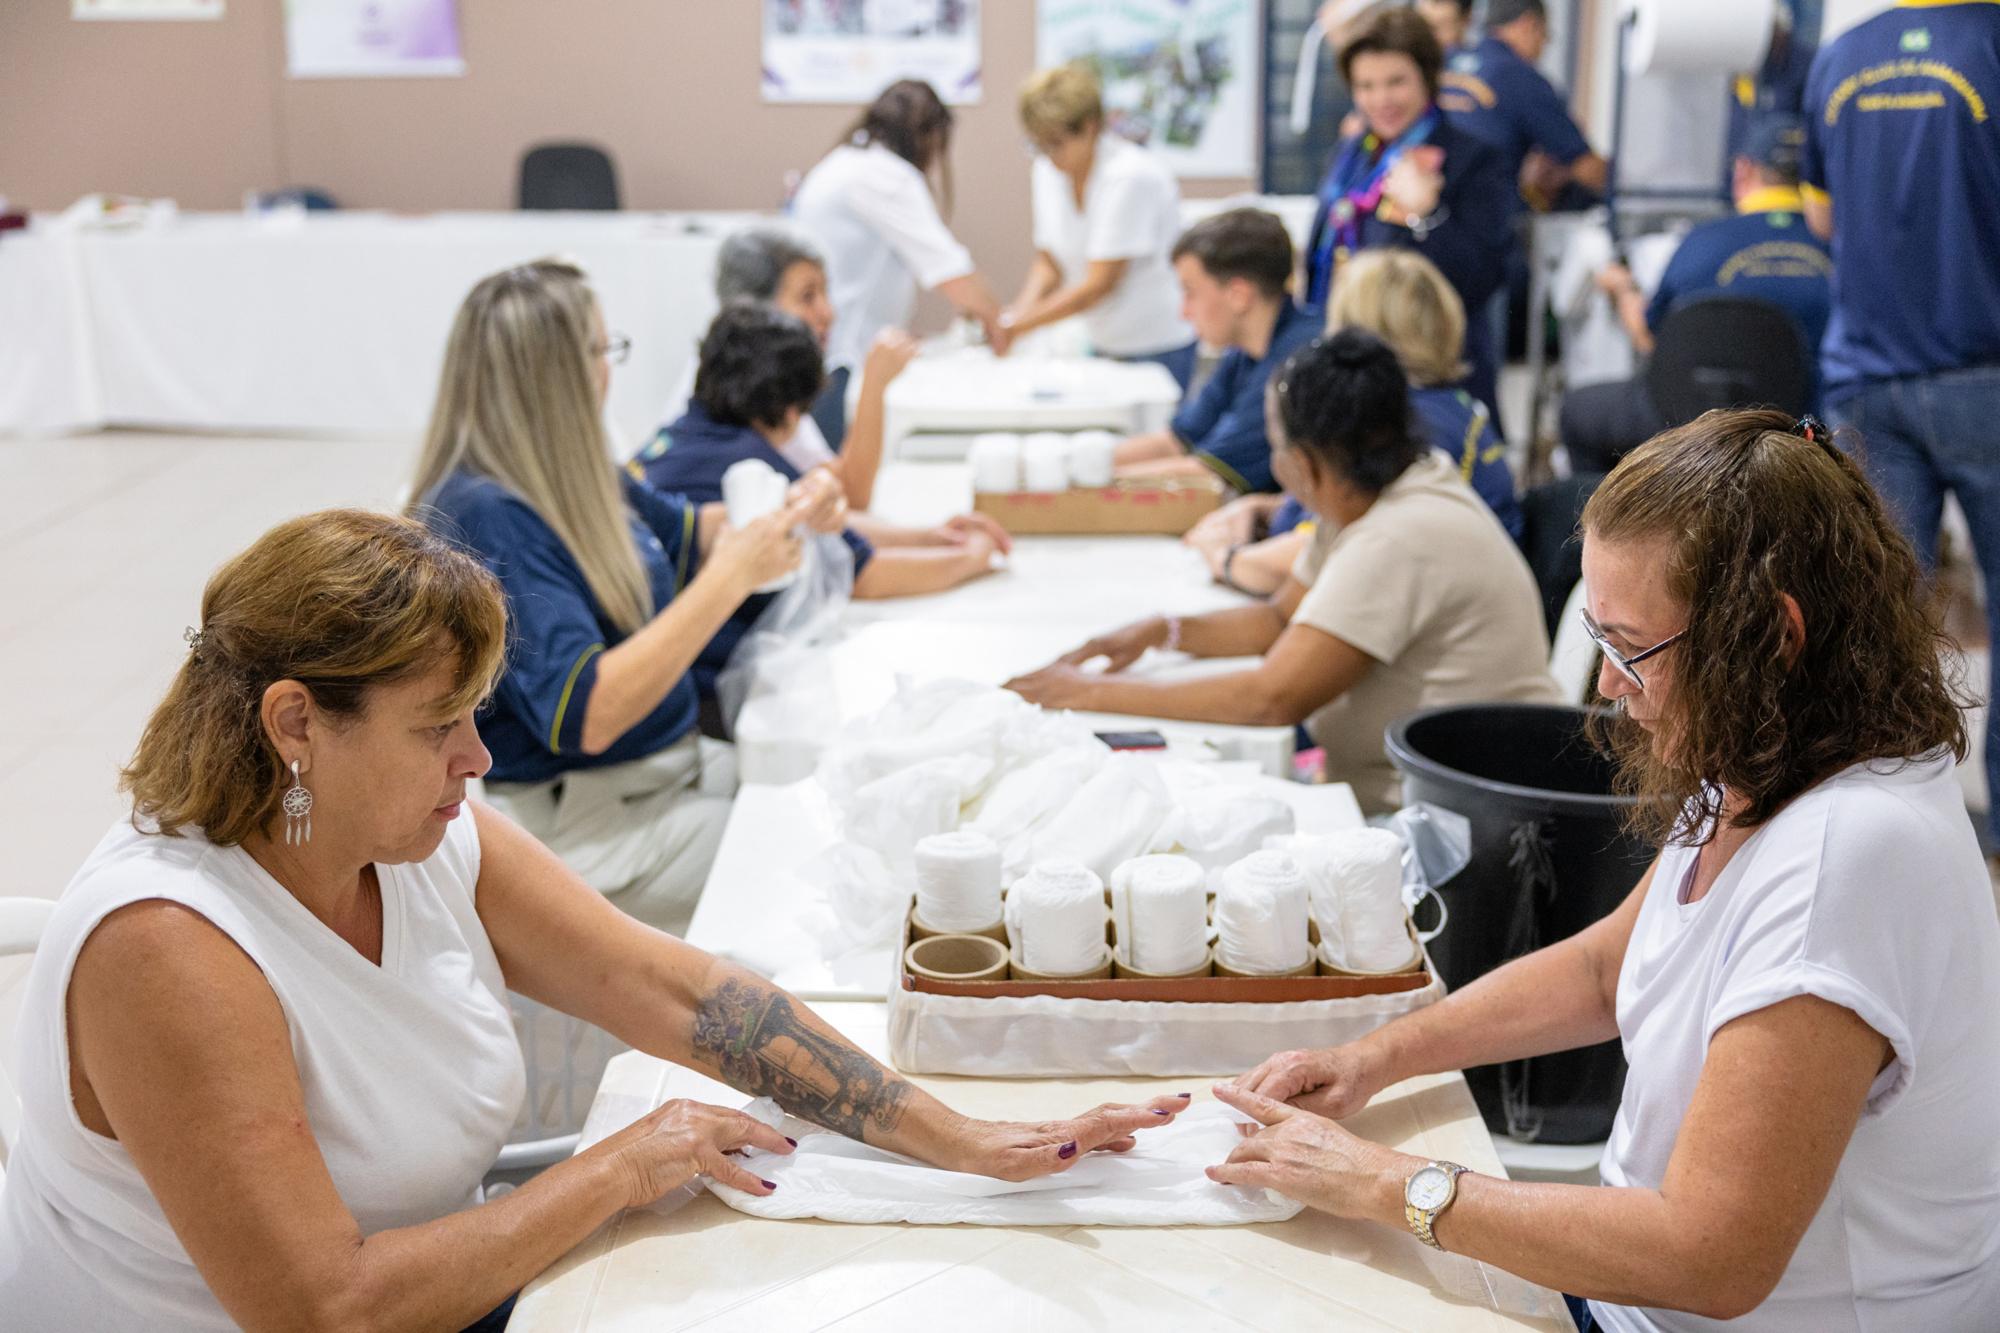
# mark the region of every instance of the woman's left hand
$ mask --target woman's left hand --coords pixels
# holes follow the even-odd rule
[[[1011,536],[997,521],[985,514],[973,512],[954,516],[934,530],[935,545],[963,545],[975,533],[982,534],[991,541],[1000,554],[1011,553]]]
[[[1258,1120],[1265,1127],[1251,1134],[1222,1164],[1208,1168],[1207,1175],[1218,1183],[1268,1189],[1335,1216],[1388,1220],[1400,1212],[1403,1180],[1421,1162],[1353,1135],[1332,1120],[1226,1084],[1213,1088],[1218,1099]]]
[[[1053,709],[1088,709],[1098,677],[1074,665],[1059,662],[1007,681],[1003,687],[1014,692],[1030,703]]]
[[[800,521],[812,531],[823,534],[838,533],[845,528],[848,510],[844,488],[838,475],[828,467],[817,467],[791,486],[786,502],[800,510]]]
[[[939,1165],[1008,1181],[1025,1181],[1064,1171],[1092,1151],[1124,1152],[1135,1146],[1137,1133],[1169,1124],[1192,1103],[1187,1095],[1159,1097],[1140,1105],[1105,1104],[1072,1119],[1037,1122],[999,1122],[967,1119],[960,1123],[953,1148]]]

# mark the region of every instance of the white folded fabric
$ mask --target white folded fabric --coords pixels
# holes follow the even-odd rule
[[[1153,855],[1126,861],[1117,868],[1110,881],[1118,953],[1127,965],[1141,971],[1169,977],[1200,967],[1207,952],[1206,874],[1199,864],[1181,855]]]
[[[1223,1161],[1241,1140],[1237,1126],[1248,1120],[1220,1103],[1204,1102],[1181,1114],[1173,1123],[1138,1133],[1136,1147],[1126,1154],[1090,1153],[1061,1173],[1025,1182],[1009,1182],[931,1167],[789,1117],[769,1101],[758,1101],[743,1110],[798,1141],[798,1149],[786,1156],[753,1152],[744,1165],[778,1187],[771,1195],[756,1196],[710,1181],[709,1189],[732,1209],[761,1218],[809,1218],[861,1224],[901,1223],[1012,1226],[1223,1226],[1286,1221],[1304,1206],[1269,1191],[1217,1185],[1204,1175],[1205,1168]]]
[[[1305,965],[1311,956],[1308,928],[1308,898],[1306,880],[1291,854],[1265,849],[1254,853],[1226,869],[1216,902],[1217,963],[1232,970],[1253,975],[1287,974]]]
[[[1182,795],[1177,820],[1170,826],[1176,849],[1205,868],[1210,892],[1219,892],[1224,870],[1267,845],[1269,839],[1293,834],[1297,818],[1291,805],[1283,799],[1239,787],[1221,786]]]

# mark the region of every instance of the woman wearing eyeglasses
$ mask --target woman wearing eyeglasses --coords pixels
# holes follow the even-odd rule
[[[1582,519],[1589,630],[1605,652],[1598,688],[1619,707],[1605,737],[1639,803],[1636,824],[1664,845],[1654,865],[1615,914],[1353,1044],[1274,1056],[1218,1093],[1267,1125],[1210,1175],[1228,1183],[1272,1188],[1337,1215],[1371,1219],[1567,1293],[1581,1329],[1704,1330],[1725,1319],[1752,1330],[1990,1330],[2000,1299],[2000,922],[1953,767],[1967,753],[1961,698],[1912,553],[1857,467],[1817,423],[1766,412],[1710,413],[1630,454],[1591,499]],[[1406,1156],[1354,1137],[1334,1122],[1409,1076],[1573,1049],[1618,1036],[1630,1067],[1597,1187],[1507,1182]]]
[[[1395,719],[1423,708],[1480,701],[1558,702],[1560,695],[1547,670],[1548,644],[1534,581],[1518,549],[1454,464],[1431,447],[1413,416],[1408,381],[1394,351],[1373,334],[1350,328],[1305,345],[1273,373],[1265,398],[1273,471],[1286,492],[1320,520],[1294,569],[1268,601],[1185,619],[1153,615],[1099,637],[1007,687],[1042,706],[1238,724],[1304,725],[1325,754],[1325,779],[1348,783],[1365,813],[1384,813],[1399,804],[1400,780],[1384,751],[1384,731]],[[1150,649],[1209,657],[1261,657],[1253,668],[1196,678],[1165,680],[1126,670]]]

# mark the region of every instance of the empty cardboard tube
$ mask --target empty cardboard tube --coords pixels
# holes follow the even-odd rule
[[[912,943],[905,953],[905,964],[912,973],[938,981],[957,982],[1001,981],[1008,978],[1008,951],[1003,943],[984,935],[946,934],[930,936]]]

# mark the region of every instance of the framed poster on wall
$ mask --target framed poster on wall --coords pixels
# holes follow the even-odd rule
[[[72,0],[72,18],[78,20],[210,20],[224,17],[225,0]]]
[[[981,95],[980,0],[763,0],[761,87],[765,102],[867,104],[889,83],[910,78],[928,81],[949,105],[977,104]]]
[[[295,78],[406,77],[456,76],[464,74],[456,0],[284,0],[289,76]]]
[[[1040,0],[1037,21],[1037,67],[1077,60],[1088,61],[1100,76],[1110,128],[1159,152],[1180,177],[1247,177],[1257,175],[1263,53],[1258,0]]]

